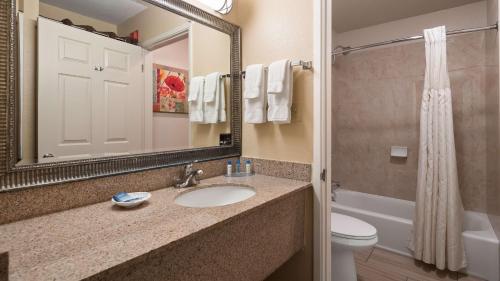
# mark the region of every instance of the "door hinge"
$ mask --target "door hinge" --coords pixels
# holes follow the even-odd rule
[[[142,64],[141,66],[141,70],[144,74],[144,64]]]
[[[327,170],[323,169],[320,175],[320,177],[322,181],[326,181],[326,171]]]

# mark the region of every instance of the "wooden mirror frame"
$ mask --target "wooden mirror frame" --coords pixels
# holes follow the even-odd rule
[[[38,163],[18,165],[18,149],[19,103],[17,93],[17,47],[16,0],[0,0],[0,192],[15,190],[19,189],[88,179],[180,165],[197,161],[206,161],[232,157],[237,157],[241,155],[241,57],[240,28],[226,21],[181,0],[142,0],[149,3],[196,22],[206,25],[230,36],[230,71],[231,77],[230,82],[231,103],[230,116],[232,140],[232,146],[220,146],[161,152],[135,154],[124,156],[107,157],[49,163]]]

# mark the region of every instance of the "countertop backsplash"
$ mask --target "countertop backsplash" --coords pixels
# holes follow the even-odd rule
[[[175,184],[175,180],[182,172],[183,166],[171,167],[121,175],[40,187],[0,193],[0,225],[7,223],[39,216],[107,201],[116,193],[122,191],[133,192],[158,190]],[[309,164],[244,157],[240,157],[243,169],[246,160],[251,160],[254,172],[259,174],[309,182],[311,178],[311,165]],[[223,175],[226,171],[227,160],[232,160],[235,164],[236,157],[197,163],[194,166],[203,170],[202,179]]]

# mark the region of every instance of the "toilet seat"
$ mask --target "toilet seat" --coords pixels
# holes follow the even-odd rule
[[[342,244],[348,246],[352,246],[356,247],[371,246],[377,243],[377,232],[376,228],[369,224],[363,221],[356,218],[341,214],[331,212],[331,231],[332,241],[335,243]]]

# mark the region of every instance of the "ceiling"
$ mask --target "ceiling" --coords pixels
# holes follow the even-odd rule
[[[89,17],[114,24],[119,24],[136,15],[146,9],[146,6],[138,1],[132,0],[40,0],[41,2],[67,10]]]
[[[480,0],[375,0],[333,0],[333,27],[335,31],[339,33],[361,28],[414,16],[420,15],[440,10],[452,8],[471,3],[482,1]]]

